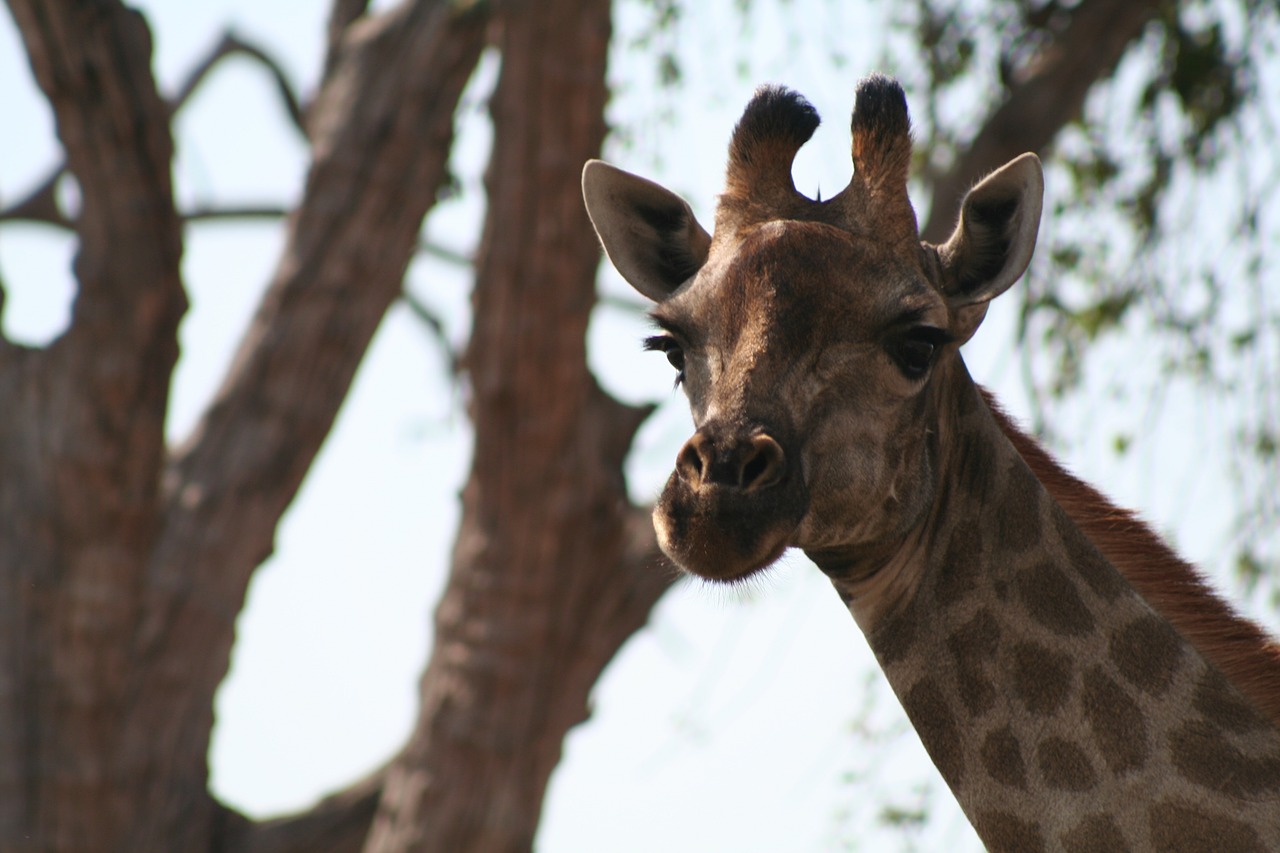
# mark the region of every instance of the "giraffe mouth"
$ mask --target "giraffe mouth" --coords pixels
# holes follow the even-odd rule
[[[807,505],[803,488],[796,477],[788,478],[767,494],[755,494],[721,486],[693,488],[674,473],[654,508],[653,519],[660,546],[665,554],[685,571],[710,581],[730,583],[744,579],[773,565],[793,542]]]

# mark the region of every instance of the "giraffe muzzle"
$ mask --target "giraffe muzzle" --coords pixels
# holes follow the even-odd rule
[[[654,520],[659,542],[665,553],[687,571],[710,580],[731,581],[742,579],[774,563],[790,544],[807,507],[807,492],[793,460],[796,456],[784,450],[785,443],[759,427],[746,428],[715,422],[703,426],[687,441],[678,454],[675,469],[655,507]]]
[[[676,472],[694,490],[712,487],[741,490],[746,493],[763,491],[781,483],[786,473],[786,455],[778,442],[768,434],[760,433],[745,437],[730,436],[717,438],[704,427],[687,441],[677,457]]]

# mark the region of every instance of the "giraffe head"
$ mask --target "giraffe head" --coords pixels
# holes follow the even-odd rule
[[[965,375],[957,350],[976,331],[990,301],[1020,277],[1030,260],[1038,228],[1043,186],[1039,160],[1027,153],[984,179],[966,195],[955,231],[943,245],[921,242],[906,188],[912,148],[905,96],[896,82],[877,74],[860,83],[852,119],[853,176],[847,188],[825,202],[809,199],[796,190],[791,175],[794,156],[820,123],[814,108],[791,90],[764,86],[747,106],[731,140],[725,190],[716,209],[713,236],[698,223],[686,201],[656,184],[598,161],[588,163],[582,176],[587,209],[607,254],[624,278],[656,304],[651,315],[660,332],[646,344],[665,353],[688,397],[696,431],[683,447],[653,513],[661,547],[683,568],[707,579],[733,581],[765,568],[791,546],[818,556],[861,558],[891,554],[924,516],[937,494],[938,401],[950,377]]]

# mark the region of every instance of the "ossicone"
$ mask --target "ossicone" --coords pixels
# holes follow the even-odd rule
[[[809,140],[820,123],[820,118],[815,108],[800,94],[781,86],[766,85],[758,88],[734,130],[730,147],[726,186],[726,196],[767,206],[785,206],[803,197],[796,191],[791,173],[796,153]]]
[[[876,202],[900,195],[905,201],[912,151],[911,129],[905,94],[897,81],[881,74],[872,74],[858,84],[851,122],[852,140],[852,158],[855,171],[855,181],[862,184]]]

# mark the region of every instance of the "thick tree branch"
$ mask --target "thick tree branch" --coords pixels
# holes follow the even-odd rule
[[[1060,35],[1017,74],[1005,100],[982,126],[963,154],[933,188],[930,213],[921,237],[937,244],[949,236],[964,192],[979,178],[1025,151],[1041,151],[1050,144],[1062,127],[1079,116],[1090,87],[1113,72],[1121,57],[1160,10],[1168,5],[1167,0],[1083,0],[1071,13],[1070,23]]]
[[[186,304],[177,271],[181,252],[181,228],[173,203],[170,170],[173,148],[169,130],[169,111],[157,91],[150,70],[151,39],[143,18],[115,3],[44,3],[33,0],[9,0],[38,81],[53,109],[68,168],[80,187],[81,209],[77,225],[81,243],[75,268],[80,287],[75,321],[115,326],[114,339],[132,348],[167,324],[171,331]],[[56,182],[56,176],[40,185],[45,188]]]
[[[385,779],[385,770],[380,770],[346,789],[323,799],[305,813],[254,823],[246,820],[233,813],[228,813],[227,822],[232,828],[225,835],[225,842],[211,850],[210,853],[358,853],[362,848],[375,812]]]
[[[130,799],[139,782],[138,764],[117,757],[128,702],[124,675],[131,665],[127,640],[139,620],[146,561],[158,534],[156,507],[164,452],[163,428],[172,369],[177,357],[177,324],[187,304],[180,279],[181,224],[172,199],[170,113],[150,74],[151,38],[143,17],[115,2],[10,1],[37,82],[53,111],[69,172],[78,183],[80,199],[74,269],[78,289],[69,330],[46,349],[6,350],[0,387],[0,567],[0,849],[56,851],[116,849],[141,803]],[[60,174],[54,174],[34,197],[37,210],[50,197]]]
[[[318,97],[311,114],[314,157],[300,206],[291,219],[281,262],[222,387],[192,436],[173,456],[164,475],[164,526],[148,566],[150,599],[133,648],[133,694],[139,697],[126,728],[126,751],[155,754],[147,745],[158,740],[172,745],[162,765],[147,766],[152,792],[146,816],[135,825],[129,849],[196,849],[209,827],[192,818],[197,784],[202,792],[214,690],[225,675],[235,622],[251,573],[272,550],[275,528],[327,434],[373,333],[396,297],[426,211],[444,179],[456,103],[483,46],[484,9],[459,14],[446,2],[417,2],[365,21],[349,34],[340,64]]]
[[[369,0],[333,0],[326,28],[327,42],[325,58],[321,80],[327,81],[336,65],[341,47],[349,27],[366,14]]]
[[[503,69],[491,103],[495,142],[487,178],[489,202],[474,291],[475,326],[464,364],[471,382],[476,445],[449,582],[436,612],[436,640],[423,684],[418,723],[409,744],[393,764],[366,851],[370,853],[526,851],[531,848],[548,776],[558,761],[565,732],[587,717],[587,695],[607,662],[642,624],[672,575],[661,568],[647,515],[628,506],[622,466],[634,433],[649,410],[625,407],[599,389],[586,365],[585,333],[594,303],[599,250],[580,200],[581,163],[598,152],[604,134],[605,70],[610,23],[608,0],[552,0],[538,4],[505,4],[496,26]]]

